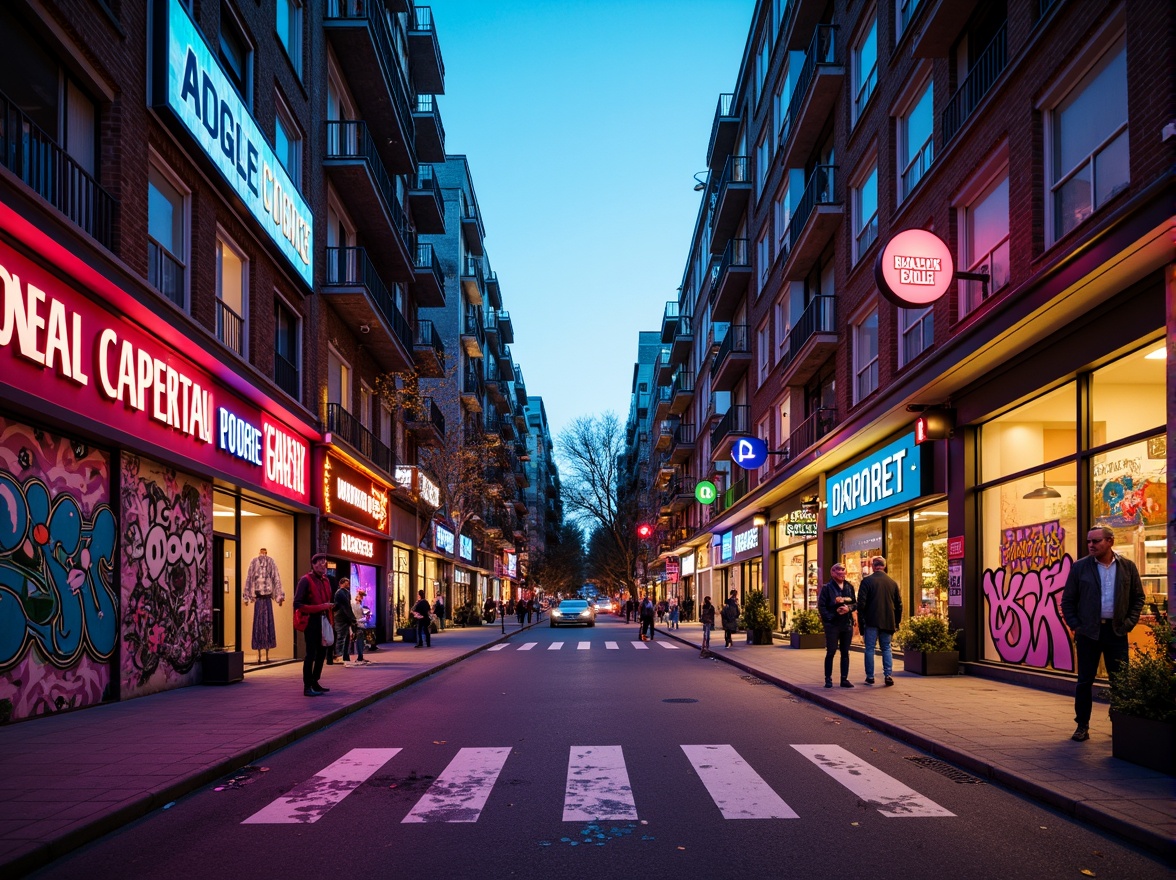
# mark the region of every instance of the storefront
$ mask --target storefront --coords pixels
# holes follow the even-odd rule
[[[263,663],[293,655],[292,600],[294,577],[309,556],[310,441],[318,438],[313,429],[258,392],[239,390],[215,358],[183,339],[125,292],[100,278],[84,285],[56,275],[7,243],[0,242],[0,553],[2,576],[17,600],[5,605],[6,634],[0,642],[0,698],[11,699],[16,719],[139,696],[200,682],[202,652],[212,647],[253,651],[255,623],[264,637],[257,643]]]
[[[699,603],[695,587],[695,568],[696,556],[693,551],[678,557],[679,567],[681,612],[683,621],[694,621]]]
[[[771,567],[775,587],[773,601],[780,630],[788,630],[793,613],[810,608],[815,608],[821,579],[818,563],[818,545],[817,538],[818,516],[814,505],[803,507],[798,496],[772,515],[771,527]],[[816,497],[815,488],[810,495]],[[811,493],[802,493],[806,498]]]
[[[715,558],[713,589],[715,593],[714,603],[721,606],[733,589],[736,593],[740,606],[744,604],[747,590],[764,590],[763,571],[763,536],[765,525],[755,523],[755,519],[748,519],[728,531],[715,535],[712,548]]]
[[[423,553],[418,556],[417,578],[417,590],[424,590],[426,595],[432,602],[438,594],[444,596],[450,615],[455,607],[453,600],[454,593],[452,586],[456,579],[453,561],[456,544],[456,537],[454,532],[439,522],[434,521],[432,525],[432,552]],[[409,605],[416,599],[415,591]]]

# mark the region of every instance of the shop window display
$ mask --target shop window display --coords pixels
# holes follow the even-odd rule
[[[1038,467],[1043,463],[1073,456],[1077,451],[1078,428],[1076,417],[1076,384],[1071,382],[1013,410],[985,424],[980,434],[981,482],[997,480],[1005,476]]]
[[[1165,391],[1166,362],[1164,344],[1162,340],[1093,372],[1091,379],[1092,430],[1092,447],[1097,447],[1162,427],[1166,410]]]

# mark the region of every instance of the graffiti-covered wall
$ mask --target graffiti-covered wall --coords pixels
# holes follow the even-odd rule
[[[110,697],[111,667],[119,626],[119,609],[113,579],[118,533],[110,502],[110,455],[83,444],[0,416],[0,698],[12,701],[12,717],[17,720],[96,704]]]
[[[166,467],[148,459],[124,453],[121,458],[122,604],[124,611],[121,665],[121,697],[129,698],[198,682],[201,647],[210,643],[211,633],[212,484]]]

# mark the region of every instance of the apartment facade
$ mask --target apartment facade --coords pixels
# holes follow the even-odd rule
[[[938,613],[963,631],[963,658],[984,673],[1056,683],[1074,673],[1073,641],[1059,613],[1060,590],[1092,524],[1116,529],[1116,548],[1140,565],[1151,615],[1166,610],[1171,588],[1167,525],[1171,360],[1163,357],[1173,318],[1173,83],[1172,8],[1164,3],[984,2],[765,2],[757,3],[734,92],[720,97],[707,150],[708,177],[678,298],[665,305],[657,380],[670,394],[656,405],[654,439],[669,435],[650,497],[660,516],[665,558],[679,557],[679,592],[697,597],[764,587],[783,630],[797,610],[811,607],[832,563],[841,561],[857,584],[873,554],[885,555],[909,613]],[[916,289],[934,288],[938,298],[905,297],[891,276],[905,268]],[[944,427],[944,438],[915,436],[920,412]],[[698,504],[691,489],[704,478],[717,486],[716,503]],[[910,229],[937,252],[910,249]]]

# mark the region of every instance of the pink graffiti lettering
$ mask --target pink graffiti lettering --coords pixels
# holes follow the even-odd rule
[[[1060,596],[1073,562],[1068,553],[1061,560],[1038,571],[1018,572],[1011,573],[1004,569],[984,571],[983,590],[989,604],[988,623],[990,636],[1002,660],[1040,668],[1050,667],[1062,671],[1074,671],[1073,650],[1070,635],[1062,620],[1060,612]]]
[[[1000,549],[1002,566],[1009,570],[1025,572],[1041,569],[1060,560],[1063,554],[1065,531],[1057,520],[1050,522],[1005,529],[1003,535]]]

